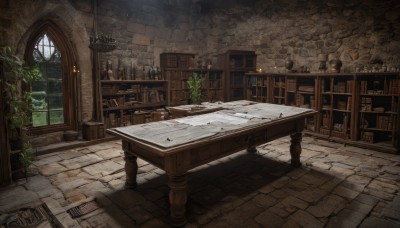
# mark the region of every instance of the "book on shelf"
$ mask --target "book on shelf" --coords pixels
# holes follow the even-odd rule
[[[160,102],[159,91],[157,89],[153,88],[149,91],[149,99],[150,103],[158,103]]]
[[[308,92],[313,93],[314,91],[314,86],[312,85],[299,85],[299,86],[298,90],[304,92]]]
[[[347,102],[343,100],[338,100],[336,104],[336,109],[341,110],[347,110]]]
[[[296,96],[295,105],[299,107],[304,105],[304,96],[301,94],[296,94]]]
[[[325,128],[329,128],[330,122],[330,114],[328,113],[323,113],[322,120],[322,126]]]
[[[353,81],[354,80],[347,80],[346,83],[346,93],[352,93]]]
[[[314,96],[310,96],[310,106],[313,110],[314,109],[316,108],[315,103],[315,97]]]
[[[362,97],[361,100],[361,111],[372,111],[372,98],[368,97]]]
[[[149,92],[148,87],[144,87],[142,91],[142,103],[145,104],[149,103]]]
[[[389,81],[389,94],[398,95],[400,95],[400,79],[393,79]]]
[[[376,118],[376,128],[384,130],[392,130],[393,126],[393,117],[389,116],[377,115]]]
[[[107,99],[108,107],[118,107],[118,103],[116,99],[109,99],[108,101]]]
[[[346,110],[349,111],[353,110],[352,109],[352,97],[349,96],[347,99],[347,106]]]
[[[338,82],[338,83],[334,85],[333,92],[340,93],[345,93],[346,91],[346,83],[344,82]]]
[[[296,91],[297,86],[296,85],[296,81],[297,83],[296,79],[287,79],[287,91],[292,91],[290,92]]]
[[[360,82],[360,93],[363,94],[367,94],[368,85],[368,81],[363,80],[363,81]]]
[[[363,132],[362,135],[362,141],[364,141],[370,143],[374,143],[374,133],[372,132]]]

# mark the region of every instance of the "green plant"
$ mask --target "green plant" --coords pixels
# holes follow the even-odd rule
[[[190,95],[191,103],[196,104],[200,102],[201,100],[201,89],[204,79],[200,73],[198,73],[194,72],[191,78],[187,81],[190,93]]]
[[[4,73],[4,78],[0,78],[3,86],[5,104],[6,108],[5,112],[5,116],[7,120],[7,128],[11,131],[17,132],[21,151],[20,161],[24,167],[26,174],[33,159],[32,147],[28,138],[26,127],[31,124],[31,116],[30,116],[32,108],[31,104],[32,102],[32,95],[29,88],[32,82],[41,78],[41,74],[40,69],[36,66],[29,67],[25,65],[24,61],[18,57],[12,54],[12,51],[10,47],[1,47],[0,52],[0,59],[1,67]]]

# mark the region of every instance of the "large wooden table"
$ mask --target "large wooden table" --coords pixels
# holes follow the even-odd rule
[[[122,139],[122,145],[125,156],[126,188],[133,188],[137,186],[136,177],[138,168],[137,157],[147,161],[165,171],[168,177],[171,225],[181,226],[186,223],[185,211],[187,198],[187,188],[186,173],[191,169],[239,151],[245,149],[250,152],[256,152],[256,146],[284,136],[290,135],[291,139],[290,151],[291,157],[291,164],[296,167],[301,165],[300,160],[302,132],[305,118],[315,114],[314,110],[286,106],[246,101],[237,101],[233,102],[205,104],[208,108],[219,107],[219,111],[205,114],[175,119],[116,128],[107,130],[107,132]]]

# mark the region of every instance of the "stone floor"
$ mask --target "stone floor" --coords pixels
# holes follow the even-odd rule
[[[258,147],[258,151],[255,155],[243,151],[195,169],[188,174],[189,192],[187,206],[188,227],[347,227],[400,227],[400,155],[387,154],[329,142],[308,137],[303,137],[302,168],[292,168],[289,164],[289,138],[286,137]],[[124,190],[123,186],[125,178],[121,142],[117,140],[39,156],[32,166],[33,176],[18,181],[11,186],[0,189],[0,213],[37,201],[44,201],[65,227],[168,227],[168,190],[165,172],[139,159],[139,187],[135,190]],[[72,219],[66,210],[71,207],[95,198],[103,207],[76,219]]]

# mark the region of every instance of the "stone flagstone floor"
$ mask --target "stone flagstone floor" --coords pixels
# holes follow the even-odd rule
[[[189,192],[187,206],[188,227],[348,227],[400,227],[400,155],[387,154],[307,137],[303,138],[301,159],[303,167],[294,169],[289,164],[289,138],[286,137],[258,147],[258,153],[252,154],[243,151],[192,170],[188,173],[188,184]],[[89,146],[51,153],[37,157],[32,167],[34,175],[27,180],[22,179],[7,187],[0,188],[0,212],[5,212],[38,201],[45,202],[53,213],[65,227],[168,227],[168,187],[165,172],[139,159],[138,189],[124,191],[123,186],[125,177],[123,155],[120,140]],[[70,208],[93,198],[103,207],[73,220],[66,211]]]

